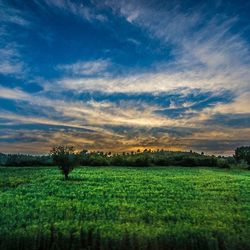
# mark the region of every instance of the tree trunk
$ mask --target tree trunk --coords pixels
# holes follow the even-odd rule
[[[68,175],[69,173],[68,172],[64,172],[65,178],[65,180],[68,180],[69,179]]]

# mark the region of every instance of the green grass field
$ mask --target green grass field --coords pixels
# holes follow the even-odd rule
[[[0,249],[136,249],[250,249],[250,171],[197,168],[120,168],[115,167],[101,168],[95,168],[79,168],[72,172],[70,181],[64,181],[60,172],[55,168],[0,168]]]

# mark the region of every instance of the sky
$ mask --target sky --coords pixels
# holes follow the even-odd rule
[[[183,1],[169,1],[91,0],[87,1],[75,0],[0,0],[0,152],[41,154],[48,153],[53,146],[61,144],[72,145],[80,149],[120,152],[141,149],[191,150],[213,154],[232,154],[236,147],[250,144],[250,1],[224,1],[220,0],[200,1],[191,0]]]

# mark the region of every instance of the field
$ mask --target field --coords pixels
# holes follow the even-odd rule
[[[79,168],[72,172],[70,181],[64,181],[60,172],[55,168],[0,168],[0,249],[143,249],[250,249],[250,171],[226,170],[211,168],[121,168],[113,167],[101,168]]]

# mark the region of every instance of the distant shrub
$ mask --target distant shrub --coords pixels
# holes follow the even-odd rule
[[[196,162],[197,166],[201,166],[216,167],[217,165],[217,159],[213,156],[208,156],[202,155],[196,158]]]
[[[137,166],[141,167],[145,166],[149,166],[151,165],[151,161],[150,157],[148,153],[144,153],[136,155],[132,157],[131,156],[131,161],[128,162],[131,163],[132,166]]]
[[[91,154],[88,159],[88,163],[90,163],[87,165],[94,166],[108,166],[109,164],[109,162],[106,156],[101,154],[95,153],[97,154]]]
[[[196,165],[196,161],[195,157],[189,156],[182,156],[184,157],[181,157],[177,160],[179,161],[179,165],[184,166],[190,167],[194,166],[198,166]]]
[[[113,156],[110,158],[110,165],[117,166],[126,166],[128,163],[127,158],[126,158],[123,156],[118,154]]]
[[[246,161],[245,160],[241,160],[237,162],[234,166],[234,167],[238,169],[249,170],[250,168],[250,167]]]
[[[250,146],[242,146],[244,147],[239,147],[235,149],[235,152],[234,157],[238,163],[243,160],[250,166]]]
[[[163,155],[157,155],[159,156],[154,156],[152,162],[154,165],[161,166],[168,166],[170,165],[170,161],[168,157],[164,157]]]
[[[232,165],[232,164],[236,164],[237,163],[236,159],[232,156],[224,156],[223,159],[226,159],[228,163]]]
[[[217,166],[220,168],[230,168],[230,164],[229,163],[226,159],[222,158],[217,158]]]

